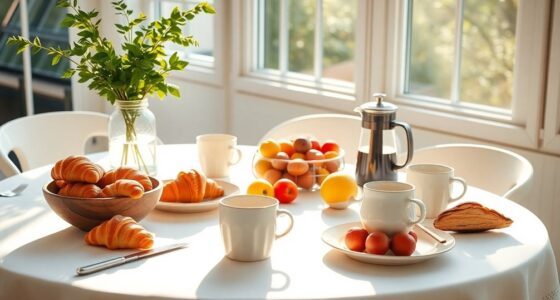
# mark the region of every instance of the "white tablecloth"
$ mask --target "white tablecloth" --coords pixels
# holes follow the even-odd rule
[[[295,203],[283,206],[295,215],[295,226],[291,233],[275,242],[271,258],[262,262],[242,263],[225,258],[219,230],[217,210],[194,214],[175,214],[155,210],[140,223],[156,235],[156,246],[179,240],[189,240],[190,248],[135,262],[87,276],[77,277],[74,272],[77,267],[133,252],[115,251],[84,245],[83,232],[70,226],[51,211],[41,194],[41,186],[49,181],[49,167],[43,167],[0,181],[0,190],[11,188],[22,182],[31,183],[21,196],[10,198],[0,198],[0,299],[254,299],[356,299],[360,298],[397,299],[560,299],[556,265],[546,229],[540,220],[526,209],[508,200],[470,186],[465,200],[476,201],[501,212],[514,220],[513,225],[506,229],[474,234],[454,234],[456,245],[451,251],[426,262],[404,266],[384,266],[360,263],[334,250],[321,241],[321,233],[329,227],[358,220],[359,202],[355,202],[346,210],[339,211],[325,208],[317,193],[302,192]],[[198,166],[196,150],[192,145],[167,145],[159,148],[159,179],[173,178],[178,171]],[[253,178],[250,165],[255,147],[244,147],[244,161],[232,168],[230,181],[240,186],[243,191]],[[93,159],[106,165],[105,155],[93,155]]]

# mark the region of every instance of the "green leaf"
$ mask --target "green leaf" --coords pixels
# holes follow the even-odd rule
[[[171,84],[168,84],[167,87],[170,94],[178,98],[180,98],[180,92],[179,88],[175,85]]]
[[[61,58],[61,55],[59,54],[54,56],[53,57],[51,63],[51,65],[55,65],[58,64]]]

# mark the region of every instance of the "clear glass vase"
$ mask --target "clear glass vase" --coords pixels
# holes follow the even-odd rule
[[[143,171],[152,176],[157,173],[156,158],[156,149],[157,141],[155,116],[148,108],[148,99],[142,100],[117,100],[115,103],[115,109],[110,117],[108,130],[110,161],[113,168],[121,166],[129,166]]]

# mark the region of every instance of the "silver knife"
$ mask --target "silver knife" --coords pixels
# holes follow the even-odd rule
[[[157,248],[145,250],[134,253],[124,256],[122,256],[78,268],[76,270],[77,275],[84,275],[89,274],[116,266],[124,264],[141,259],[165,253],[181,249],[188,247],[188,243],[177,243],[179,244],[174,244]]]

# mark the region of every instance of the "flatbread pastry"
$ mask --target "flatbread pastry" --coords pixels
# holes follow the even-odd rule
[[[440,230],[462,232],[480,232],[493,229],[505,228],[511,225],[514,222],[500,213],[475,202],[465,202],[447,210],[439,214],[437,218],[434,221],[434,227]]]

